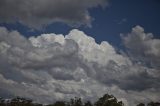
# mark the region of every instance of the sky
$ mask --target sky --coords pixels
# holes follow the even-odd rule
[[[1,0],[0,3],[0,97],[9,98],[7,97],[20,96],[30,98],[38,102],[46,103],[50,103],[54,101],[68,99],[77,96],[85,100],[90,100],[94,101],[99,97],[106,93],[112,94],[124,102],[126,106],[133,106],[140,102],[160,101],[160,52],[160,13],[160,0],[77,0],[24,0]]]

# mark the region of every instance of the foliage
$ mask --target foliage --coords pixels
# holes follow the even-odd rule
[[[158,102],[151,102],[146,105],[143,103],[138,104],[137,106],[160,106],[160,103]]]
[[[89,101],[87,101],[83,103],[84,102],[80,99],[82,98],[77,98],[77,97],[70,99],[71,100],[67,102],[63,101],[56,101],[55,103],[46,105],[35,103],[30,99],[29,99],[18,97],[11,99],[6,99],[0,98],[0,106],[124,106],[123,102],[122,101],[118,101],[113,95],[105,94],[104,96],[100,98],[93,104]],[[140,103],[136,106],[160,106],[160,103],[158,102],[151,102],[146,105],[144,103]]]
[[[145,106],[145,104],[144,103],[140,103],[136,106]]]
[[[105,94],[103,97],[99,98],[99,99],[95,104],[95,106],[123,106],[125,105],[121,102],[123,101],[119,101],[119,103],[116,98],[112,95]]]

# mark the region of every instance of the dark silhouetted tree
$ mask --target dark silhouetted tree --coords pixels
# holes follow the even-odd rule
[[[113,95],[105,94],[103,97],[99,98],[99,99],[96,103],[95,101],[95,106],[124,106],[124,104],[120,101],[119,103],[117,100]]]
[[[4,101],[6,101],[2,98],[0,98],[0,106],[5,106],[5,105]]]
[[[145,106],[145,104],[144,103],[140,103],[136,106]]]
[[[79,98],[75,97],[73,100],[73,97],[70,101],[70,102],[67,103],[67,106],[83,106],[83,104],[81,98]]]
[[[63,101],[57,101],[53,104],[45,105],[48,106],[66,106],[66,103]]]
[[[151,102],[146,105],[148,106],[160,106],[160,103],[158,102]]]
[[[68,102],[62,101],[57,101],[53,104],[46,105],[35,103],[30,99],[29,99],[18,97],[11,99],[6,99],[0,98],[0,106],[124,106],[123,102],[122,101],[118,101],[113,95],[105,94],[105,95],[97,100],[94,104],[94,105],[89,101],[88,101],[84,103],[82,102],[81,98],[78,98],[76,97],[72,99]],[[139,103],[137,106],[160,106],[160,102],[150,102],[146,105],[143,103]]]
[[[93,104],[89,101],[88,101],[83,105],[86,106],[93,106]]]

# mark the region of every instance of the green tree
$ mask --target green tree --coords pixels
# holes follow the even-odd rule
[[[140,103],[136,106],[145,106],[145,104],[144,103]]]
[[[65,102],[63,101],[58,101],[53,105],[56,106],[65,106]]]
[[[14,106],[43,106],[40,104],[36,104],[32,103],[32,100],[19,97],[17,97],[10,100],[12,101],[7,105]]]
[[[122,101],[118,101],[113,95],[105,94],[103,97],[99,98],[99,99],[96,103],[95,101],[95,106],[124,106],[124,105]]]
[[[73,100],[73,97],[70,101],[70,102],[67,103],[67,106],[83,106],[83,104],[81,98],[79,98],[75,97]]]
[[[5,106],[5,105],[4,101],[6,101],[2,98],[0,98],[0,106]]]
[[[89,101],[88,101],[83,105],[86,106],[93,106],[91,102]]]
[[[160,103],[158,102],[151,102],[146,105],[148,106],[160,106]]]

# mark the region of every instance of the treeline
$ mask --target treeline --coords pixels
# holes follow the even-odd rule
[[[33,102],[31,99],[29,99],[18,97],[11,99],[6,99],[0,98],[0,106],[124,106],[124,103],[122,101],[118,101],[113,95],[105,94],[104,96],[98,99],[95,103],[91,103],[90,101],[82,102],[81,98],[78,98],[76,97],[67,102],[65,101],[56,101],[55,103],[46,105]],[[160,106],[160,103],[158,102],[151,102],[146,105],[144,103],[140,103],[136,106]]]

